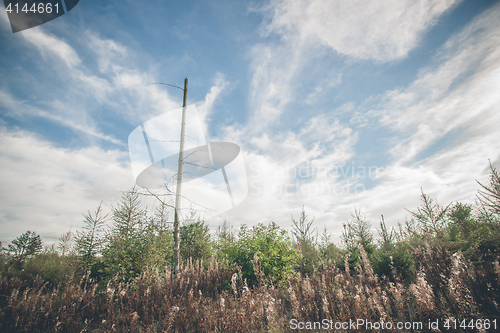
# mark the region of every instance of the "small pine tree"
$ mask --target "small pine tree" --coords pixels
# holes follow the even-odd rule
[[[345,244],[348,250],[351,252],[355,251],[361,244],[365,250],[369,254],[371,254],[375,248],[373,240],[373,236],[371,230],[371,226],[370,222],[361,216],[361,212],[355,209],[354,213],[351,213],[351,220],[344,224],[344,230],[341,237]]]
[[[414,272],[414,263],[412,257],[407,245],[403,239],[397,237],[397,233],[393,229],[389,231],[386,225],[383,215],[381,217],[379,233],[379,248],[374,253],[372,259],[372,265],[374,272],[380,276],[385,276],[394,281],[399,278],[406,280],[413,278]]]
[[[66,255],[71,254],[72,246],[71,242],[72,240],[72,233],[73,232],[69,231],[65,233],[59,238],[59,241],[57,247],[60,253],[63,257]]]
[[[119,238],[135,238],[140,231],[142,225],[145,221],[146,217],[146,210],[142,207],[142,203],[139,198],[139,194],[134,186],[134,188],[123,193],[121,202],[119,203],[117,207],[112,209],[113,220],[112,235]]]
[[[349,266],[352,268],[362,263],[360,249],[359,251],[360,244],[364,249],[370,258],[374,252],[376,247],[373,240],[373,236],[371,230],[371,226],[370,222],[361,216],[361,211],[355,210],[351,215],[351,220],[343,224],[344,229],[341,236],[342,240],[344,243],[348,252],[349,262]],[[339,267],[343,267],[341,263]]]
[[[84,214],[84,227],[85,231],[77,231],[75,238],[75,247],[77,255],[80,257],[80,264],[84,270],[88,270],[93,263],[97,254],[101,253],[104,238],[100,237],[106,223],[107,215],[103,216],[102,207],[102,201],[97,208],[93,216],[88,210],[88,214]]]
[[[8,251],[10,254],[13,261],[20,263],[24,262],[28,258],[41,252],[43,248],[41,237],[36,233],[31,231],[27,231],[20,236],[10,242],[12,243],[8,245]]]
[[[102,253],[103,264],[108,275],[113,276],[117,274],[124,280],[136,277],[141,273],[147,263],[148,250],[151,239],[150,227],[148,227],[148,222],[146,211],[143,207],[136,188],[134,188],[123,193],[121,201],[116,208],[112,208],[112,216],[113,224],[106,236],[106,246]]]
[[[302,206],[302,210],[298,221],[295,220],[292,214],[292,221],[293,233],[298,243],[299,242],[308,242],[315,243],[314,233],[314,229],[311,229],[314,218],[310,221],[309,221],[304,209]]]
[[[145,228],[146,235],[145,236],[145,240],[147,243],[146,253],[144,266],[153,267],[157,267],[162,269],[171,264],[173,253],[173,232],[171,226],[168,221],[168,213],[166,204],[161,203],[161,205],[155,208],[154,215],[148,218],[148,223]]]
[[[298,221],[294,219],[292,214],[292,221],[293,235],[295,236],[296,244],[295,244],[297,251],[300,255],[298,262],[299,270],[302,274],[309,274],[314,270],[314,265],[318,263],[319,259],[319,254],[316,248],[317,244],[317,238],[314,234],[315,229],[312,229],[312,225],[314,221],[314,216],[310,221],[308,218],[303,207]]]
[[[216,238],[214,246],[215,246],[217,258],[222,259],[226,258],[226,253],[228,253],[230,247],[232,247],[236,240],[232,227],[225,219],[222,224],[219,225],[216,234]]]
[[[496,224],[500,223],[500,175],[496,169],[490,162],[490,182],[489,186],[484,185],[477,181],[483,190],[479,190],[478,199],[480,206],[481,218],[486,221],[491,223],[492,222]]]
[[[191,209],[189,218],[184,220],[182,225],[180,228],[180,254],[182,259],[186,262],[190,259],[195,260],[203,260],[207,261],[212,255],[212,248],[210,232],[208,225],[202,220],[199,217],[195,211]]]
[[[442,230],[447,227],[449,220],[447,219],[448,215],[448,210],[450,206],[442,207],[436,202],[434,204],[434,200],[425,194],[422,189],[421,197],[422,203],[421,207],[418,207],[416,212],[408,211],[412,214],[412,218],[418,226],[423,233],[429,235],[442,236]]]
[[[394,230],[388,231],[383,214],[381,217],[379,233],[380,237],[380,244],[381,248],[384,248],[389,247],[393,244],[395,236],[394,235]]]
[[[331,262],[334,264],[341,262],[343,259],[342,250],[337,247],[336,245],[331,242],[331,234],[327,230],[326,225],[322,234],[321,235],[321,244],[319,248],[319,254],[321,259],[326,263]]]

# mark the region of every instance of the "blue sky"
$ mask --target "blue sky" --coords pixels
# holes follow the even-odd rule
[[[127,140],[133,129],[150,119],[182,106],[181,90],[147,83],[162,82],[182,86],[185,76],[189,79],[188,104],[195,104],[202,124],[210,140],[237,143],[242,149],[249,191],[247,198],[237,207],[217,217],[200,211],[214,229],[225,218],[235,226],[274,221],[289,230],[293,213],[296,218],[303,206],[320,232],[325,226],[337,242],[344,221],[357,208],[371,221],[375,230],[382,213],[390,227],[410,216],[406,210],[418,207],[421,189],[444,205],[457,201],[473,203],[478,187],[476,180],[487,182],[489,162],[500,166],[500,25],[500,2],[489,0],[386,0],[382,1],[274,0],[258,2],[212,1],[108,1],[82,0],[72,11],[46,24],[13,35],[4,11],[0,16],[0,239],[4,244],[28,229],[36,231],[49,243],[68,230],[76,230],[83,225],[82,213],[95,209],[102,200],[107,210],[119,200],[120,192],[131,188],[135,182],[128,153]]]

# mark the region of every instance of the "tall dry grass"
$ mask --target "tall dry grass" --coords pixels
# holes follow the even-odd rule
[[[51,289],[45,282],[38,278],[28,287],[23,287],[19,279],[0,277],[1,308],[0,317],[0,331],[5,332],[289,332],[291,318],[303,322],[319,322],[325,319],[335,322],[363,319],[375,322],[407,322],[454,319],[497,319],[500,323],[499,306],[500,267],[497,260],[491,263],[490,272],[477,271],[460,253],[450,254],[441,248],[429,246],[415,249],[415,255],[418,260],[418,277],[414,283],[406,284],[393,269],[395,283],[374,274],[364,249],[360,247],[362,263],[353,270],[341,270],[332,265],[322,264],[306,277],[299,275],[290,279],[286,285],[265,285],[265,277],[257,271],[261,283],[250,289],[235,266],[213,261],[208,266],[198,262],[185,264],[174,282],[169,270],[148,269],[138,278],[128,283],[111,280],[105,285],[98,285],[87,276]],[[429,331],[424,324],[423,332]],[[378,332],[374,329],[361,331]]]

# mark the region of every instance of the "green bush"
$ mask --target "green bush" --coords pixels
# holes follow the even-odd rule
[[[375,274],[388,277],[392,281],[396,281],[400,279],[404,282],[408,283],[413,281],[415,277],[414,264],[413,256],[407,244],[403,243],[377,250],[372,257],[372,266]]]
[[[50,286],[57,286],[66,281],[72,276],[75,266],[75,257],[63,257],[54,251],[49,250],[35,256],[26,261],[23,267],[23,270],[20,275],[24,277],[25,280],[32,279],[38,275],[40,279],[48,282]]]
[[[286,232],[273,222],[266,226],[261,223],[249,229],[246,225],[241,226],[237,239],[233,239],[224,244],[222,251],[229,261],[241,266],[242,276],[247,279],[250,285],[255,285],[260,279],[262,273],[267,282],[275,281],[278,282],[284,282],[289,277],[294,274],[294,266],[299,256]]]

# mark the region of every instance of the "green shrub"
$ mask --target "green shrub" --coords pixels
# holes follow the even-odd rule
[[[224,245],[223,252],[228,260],[235,263],[241,267],[243,278],[248,280],[249,285],[255,285],[260,278],[261,273],[267,282],[275,281],[278,282],[283,282],[294,273],[293,268],[299,256],[286,232],[273,222],[268,225],[259,224],[249,229],[246,225],[241,226],[237,239],[234,239]]]
[[[372,266],[376,275],[389,277],[391,281],[403,280],[401,282],[409,283],[414,281],[415,275],[413,255],[407,244],[403,243],[377,250],[375,253],[374,252]]]

